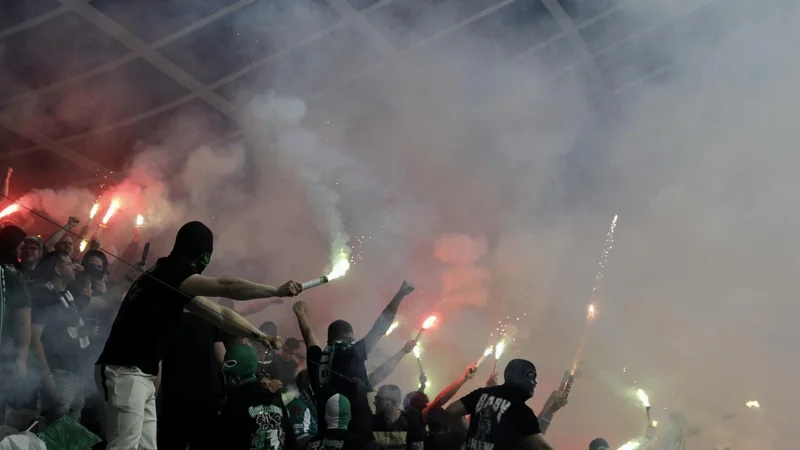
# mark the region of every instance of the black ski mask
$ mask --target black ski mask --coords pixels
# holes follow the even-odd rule
[[[18,248],[25,238],[26,234],[23,230],[16,226],[12,225],[8,225],[0,231],[0,264],[7,265],[14,265],[18,263]]]
[[[185,224],[178,231],[173,249],[168,257],[184,260],[190,264],[196,274],[201,274],[209,264],[213,250],[213,234],[209,228],[202,223],[197,221],[193,221]]]
[[[526,394],[529,399],[533,396],[535,387],[537,386],[537,372],[534,364],[526,360],[520,359],[514,359],[508,363],[504,372],[504,383],[518,388]]]
[[[86,252],[82,261],[82,265],[84,268],[84,273],[89,277],[94,280],[101,280],[106,273],[108,269],[108,260],[105,254],[98,250],[90,250]],[[92,257],[96,257],[100,259],[103,267],[99,270],[95,268],[88,265],[88,260]]]

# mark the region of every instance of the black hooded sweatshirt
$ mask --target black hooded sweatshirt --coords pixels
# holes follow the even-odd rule
[[[202,273],[209,261],[213,248],[213,233],[201,222],[189,222],[179,230],[173,249],[168,257],[159,259],[154,266],[149,269],[133,283],[120,307],[104,349],[98,360],[98,364],[118,366],[137,367],[144,373],[155,376],[158,374],[158,365],[167,350],[176,338],[184,308],[191,299],[189,295],[181,292],[178,288],[182,282],[192,275]]]
[[[10,225],[3,228],[0,232],[0,264],[2,272],[2,282],[0,286],[0,359],[7,355],[14,347],[12,328],[13,330],[12,318],[17,310],[31,307],[30,298],[21,275],[15,267],[18,262],[17,249],[26,236],[25,232],[18,227]]]

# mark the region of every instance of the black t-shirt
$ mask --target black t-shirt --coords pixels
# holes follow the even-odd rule
[[[349,431],[340,429],[325,429],[307,444],[306,450],[361,450],[365,448],[364,441],[357,435]]]
[[[229,335],[214,325],[192,313],[185,312],[181,315],[178,336],[167,350],[162,361],[161,391],[164,396],[175,397],[182,399],[198,400],[201,394],[205,400],[207,394],[217,397],[222,396],[221,366],[216,359],[214,348],[216,342],[224,343],[229,340]]]
[[[384,416],[377,414],[372,417],[373,427],[373,434],[377,442],[382,450],[404,450],[411,449],[411,444],[417,442],[424,442],[426,433],[423,425],[419,422],[410,418],[406,413],[402,412],[397,420],[391,423],[387,422]]]
[[[121,305],[102,353],[98,359],[98,364],[137,367],[143,372],[154,376],[158,374],[158,364],[177,335],[182,312],[191,297],[178,290],[178,286],[195,272],[189,261],[168,257],[159,259],[156,263],[133,283]]]
[[[525,404],[526,398],[516,387],[508,385],[501,385],[492,387],[477,389],[460,400],[470,415],[471,415],[465,448],[467,450],[481,450],[485,448],[491,448],[495,450],[513,450],[516,443],[525,437],[541,433],[537,419],[533,411]]]
[[[254,381],[235,388],[227,397],[218,417],[217,438],[216,448],[230,450],[296,450],[297,446],[292,425],[280,394],[271,392],[258,382]]]
[[[437,433],[431,433],[426,437],[424,447],[425,449],[448,450],[461,450],[464,443],[464,436],[455,432],[439,432]]]
[[[318,423],[325,424],[324,414],[327,401],[330,397],[336,394],[344,395],[350,401],[352,418],[348,430],[356,434],[367,443],[375,440],[372,431],[372,414],[367,395],[370,389],[365,363],[367,356],[366,348],[363,339],[345,350],[335,352],[331,366],[331,374],[328,370],[327,363],[329,356],[318,346],[313,346],[308,349],[307,353],[309,377],[317,398]]]
[[[75,373],[80,372],[82,365],[86,363],[90,341],[89,330],[82,321],[81,314],[74,298],[70,291],[60,292],[56,291],[52,284],[39,281],[32,281],[28,287],[32,301],[31,323],[42,327],[41,341],[50,370],[64,370]]]

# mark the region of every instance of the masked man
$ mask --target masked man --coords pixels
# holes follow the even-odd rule
[[[272,392],[260,382],[257,375],[258,361],[255,349],[245,344],[236,344],[226,352],[224,365],[222,369],[227,397],[220,412],[216,448],[234,450],[262,449],[267,450],[297,450],[293,428],[279,392]]]
[[[504,372],[505,383],[501,385],[478,389],[447,407],[447,414],[455,419],[470,414],[470,420],[465,449],[470,450],[492,449],[497,450],[513,450],[518,448],[528,450],[549,450],[553,449],[545,439],[539,427],[539,423],[531,408],[525,404],[533,395],[537,382],[537,374],[535,366],[527,360],[513,359],[507,366]]]

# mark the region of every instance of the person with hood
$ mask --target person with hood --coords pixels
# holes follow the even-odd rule
[[[245,344],[236,344],[227,351],[222,371],[227,396],[219,414],[217,428],[217,444],[214,448],[230,450],[249,450],[253,449],[274,450],[297,450],[293,428],[279,391],[270,390],[260,382],[257,375],[258,361],[256,350]]]
[[[223,307],[205,297],[224,297],[236,300],[294,296],[302,291],[302,286],[292,280],[277,288],[237,278],[225,277],[209,277],[201,275],[210,261],[213,249],[213,235],[210,229],[200,222],[188,222],[178,231],[173,249],[169,256],[160,259],[134,282],[123,300],[95,369],[95,380],[105,398],[107,410],[107,441],[109,450],[156,449],[156,378],[159,374],[162,357],[176,339],[184,307],[233,336],[253,339],[276,348],[281,345],[278,336],[267,336],[230,308]]]
[[[525,403],[533,396],[537,381],[537,370],[532,362],[521,359],[515,359],[509,362],[504,372],[504,385],[480,388],[448,406],[446,412],[454,420],[470,414],[470,421],[465,446],[466,450],[490,448],[497,450],[513,450],[517,449],[534,450],[550,450],[554,448],[546,441],[540,429],[538,421],[534,413]]]
[[[31,337],[31,302],[23,279],[16,267],[26,233],[18,227],[10,225],[3,228],[0,233],[0,414],[2,414],[2,406],[13,401],[10,397],[16,384],[22,382],[27,376],[27,360]]]
[[[361,450],[366,448],[364,443],[358,435],[347,430],[351,419],[351,406],[349,400],[344,396],[340,394],[336,394],[327,399],[324,418],[325,416],[326,429],[311,440],[306,448],[308,450]]]

